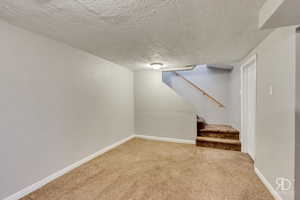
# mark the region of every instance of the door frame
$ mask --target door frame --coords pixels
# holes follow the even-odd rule
[[[247,131],[244,129],[246,128],[245,124],[246,122],[244,118],[244,74],[245,69],[251,64],[253,63],[255,68],[255,101],[254,120],[254,125],[255,123],[254,132],[254,156],[255,158],[256,146],[256,140],[255,142],[256,134],[256,120],[257,92],[257,78],[256,80],[257,73],[256,68],[257,70],[257,55],[255,54],[246,60],[246,62],[245,60],[241,66],[241,91],[240,89],[241,97],[241,130],[240,137],[241,135],[242,152],[246,153],[250,153],[248,152],[247,143],[247,135],[246,137]],[[253,158],[254,160],[256,159],[254,158]]]

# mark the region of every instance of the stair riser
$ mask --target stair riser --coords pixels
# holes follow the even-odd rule
[[[205,128],[205,123],[198,122],[197,125],[197,130],[200,130]]]
[[[235,131],[221,130],[211,130],[201,129],[197,129],[197,132],[209,132],[220,133],[235,134],[239,134],[239,131]]]
[[[233,144],[228,144],[212,142],[200,141],[198,141],[196,142],[197,146],[204,147],[219,149],[225,150],[240,151],[241,151],[241,145]]]
[[[197,132],[197,136],[212,137],[217,138],[230,139],[234,139],[239,140],[239,134],[231,133],[227,133],[211,132]]]

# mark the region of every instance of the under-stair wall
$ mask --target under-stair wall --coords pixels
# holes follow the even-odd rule
[[[183,76],[187,79],[192,82],[200,88],[204,90],[220,102],[226,107],[222,108],[205,96],[195,88],[193,87],[187,82],[173,72],[163,72],[163,82],[167,84],[171,88],[188,103],[194,108],[194,112],[199,116],[203,117],[208,123],[215,124],[229,124],[229,112],[228,108],[230,95],[230,90],[229,86],[230,80],[230,71],[223,69],[209,68],[204,65],[198,65],[195,69],[188,71],[177,71],[177,73]]]
[[[193,112],[193,108],[165,84],[162,81],[162,73],[159,71],[150,70],[148,71],[138,71],[134,72],[134,82],[135,104],[135,133],[139,135],[143,135],[159,137],[164,137],[195,141],[197,130],[196,124],[197,126],[196,116]]]

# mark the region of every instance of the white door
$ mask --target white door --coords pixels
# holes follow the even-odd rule
[[[243,107],[243,122],[242,120],[243,125],[242,129],[243,139],[244,151],[248,153],[252,158],[254,161],[255,159],[255,134],[256,128],[255,130],[256,125],[255,121],[256,109],[256,64],[255,59],[243,66],[242,70],[243,70],[242,79],[243,77],[243,103],[242,101]]]

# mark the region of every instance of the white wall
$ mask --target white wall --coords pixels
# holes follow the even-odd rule
[[[257,54],[257,99],[256,122],[256,152],[255,165],[265,177],[272,185],[275,190],[277,186],[276,183],[276,177],[282,177],[294,180],[295,130],[295,115],[294,113],[295,103],[295,46],[296,42],[295,37],[295,28],[282,28],[274,31],[256,48],[252,52],[247,59],[252,55]],[[294,200],[294,191],[278,191],[284,200]],[[273,95],[269,95],[269,87],[273,85]]]
[[[241,78],[240,65],[238,64],[234,66],[234,67],[230,74],[229,83],[229,100],[227,109],[228,111],[228,116],[229,124],[233,125],[236,128],[241,129],[241,97],[240,93],[241,87]]]
[[[300,29],[297,33],[296,40],[296,52],[297,50],[296,59],[296,97],[295,122],[295,148],[295,177],[296,175],[295,182],[295,199],[300,199],[300,151]]]
[[[134,133],[133,73],[127,69],[79,50],[4,23],[0,21],[0,89],[1,93],[0,104],[0,130],[1,134],[0,147],[1,162],[0,167],[0,200],[81,159],[101,149]]]
[[[169,87],[162,82],[162,73],[158,71],[140,71],[134,73],[135,104],[135,122],[136,134],[183,139],[194,140],[197,134],[196,129],[196,116],[193,112],[191,107]]]
[[[207,68],[206,65],[200,65],[193,70],[189,71],[179,71],[177,72],[186,78],[215,98],[220,102],[226,106],[224,108],[220,108],[216,103],[212,101],[206,96],[205,96],[199,91],[193,87],[183,79],[177,76],[172,72],[164,72],[163,77],[164,82],[169,85],[172,89],[188,103],[193,107],[193,109],[197,115],[203,117],[207,123],[214,124],[228,124],[229,120],[228,114],[229,110],[229,101],[230,93],[229,89],[230,71],[221,69]]]

